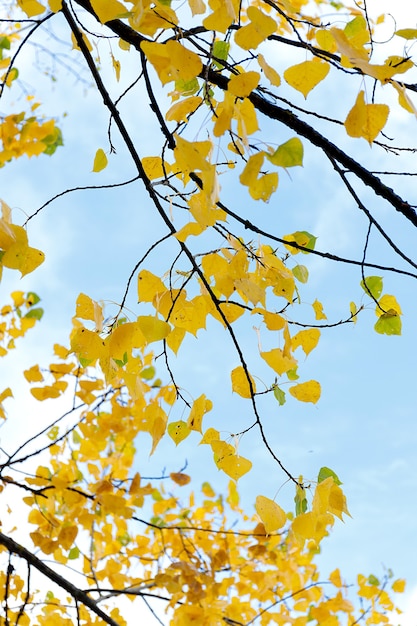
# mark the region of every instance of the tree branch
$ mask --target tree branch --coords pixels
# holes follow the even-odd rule
[[[6,547],[10,553],[13,553],[24,559],[28,564],[34,567],[45,576],[67,592],[77,601],[81,602],[105,622],[111,626],[120,626],[120,624],[114,620],[98,607],[95,602],[84,592],[57,573],[44,563],[30,551],[6,535],[0,532],[0,544]]]

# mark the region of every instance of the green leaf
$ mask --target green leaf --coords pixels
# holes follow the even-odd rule
[[[127,352],[125,352],[122,359],[114,359],[114,360],[118,367],[122,367],[121,368],[125,366],[128,360],[128,356]]]
[[[397,35],[408,40],[413,39],[417,39],[417,29],[411,28],[405,28],[407,29],[402,29],[395,31],[396,36]]]
[[[179,80],[175,81],[175,90],[181,93],[182,96],[190,96],[195,94],[199,89],[199,83],[197,78],[193,78],[193,79],[189,81]]]
[[[371,294],[372,297],[376,300],[378,300],[382,292],[383,288],[383,281],[382,277],[376,276],[368,276],[370,277],[365,277],[365,279],[361,281],[360,285],[367,295]]]
[[[389,311],[381,315],[378,320],[374,326],[375,331],[380,334],[393,335],[401,335],[402,324],[401,319],[397,313],[397,312],[392,309]]]
[[[154,378],[156,371],[154,367],[152,366],[151,366],[144,368],[140,373],[141,378],[143,378],[145,380],[151,380]]]
[[[284,405],[286,401],[285,391],[281,390],[277,385],[274,385],[273,390],[274,396],[278,402],[280,406]]]
[[[298,265],[293,268],[292,272],[294,276],[299,282],[303,283],[307,283],[309,275],[309,273],[307,267],[303,265]]]
[[[5,49],[10,50],[10,40],[8,37],[4,36],[0,36],[0,49]]]
[[[68,559],[70,560],[74,560],[78,558],[80,554],[80,551],[78,547],[75,547],[71,548],[68,554]]]
[[[304,488],[298,485],[297,484],[296,490],[296,494],[294,498],[295,504],[295,511],[297,516],[306,512],[308,507],[308,504]]]
[[[271,155],[267,155],[268,160],[277,166],[285,168],[296,166],[302,166],[303,162],[303,145],[301,141],[298,137],[294,137],[278,147],[276,151]]]
[[[212,55],[213,57],[213,64],[219,69],[223,69],[225,65],[215,60],[217,59],[221,60],[226,61],[228,57],[230,46],[230,42],[219,40],[214,43]]]
[[[38,303],[40,300],[41,299],[36,293],[32,292],[28,292],[26,296],[26,303],[30,306],[32,306]]]
[[[380,584],[380,582],[378,578],[371,574],[368,578],[368,580],[367,582],[371,585],[379,586]]]
[[[293,368],[295,369],[289,370],[286,373],[288,380],[294,381],[299,379],[299,377],[297,373],[297,368]]]
[[[329,477],[333,477],[334,481],[337,485],[341,485],[342,483],[335,472],[329,468],[327,467],[322,467],[319,472],[318,477],[318,483],[322,482]]]
[[[56,126],[53,134],[49,135],[41,141],[47,145],[45,151],[44,149],[44,153],[50,156],[55,153],[56,149],[60,146],[63,146],[63,139],[61,130]]]
[[[35,318],[33,319],[41,320],[45,311],[41,308],[35,308],[29,310],[24,317],[25,318]]]

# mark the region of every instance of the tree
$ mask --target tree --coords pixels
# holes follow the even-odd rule
[[[84,293],[77,297],[69,345],[55,344],[52,364],[36,364],[23,372],[36,401],[58,401],[52,421],[29,440],[24,432],[15,450],[4,444],[1,474],[3,501],[13,510],[18,496],[28,511],[28,526],[0,533],[4,566],[2,577],[2,624],[125,624],[130,614],[124,598],[145,604],[156,621],[155,602],[165,603],[170,624],[289,624],[388,623],[394,606],[388,591],[403,591],[405,581],[358,575],[357,603],[348,598],[348,589],[337,566],[324,582],[313,560],[335,520],[349,514],[340,479],[333,469],[321,467],[314,482],[293,473],[269,439],[265,414],[270,403],[316,403],[322,394],[319,381],[304,375],[300,355],[307,356],[318,346],[322,330],[333,332],[356,321],[370,305],[376,310],[375,330],[382,335],[400,335],[402,311],[395,295],[384,293],[384,274],[416,278],[417,265],[395,234],[386,230],[376,208],[383,204],[412,228],[417,225],[416,208],[385,182],[393,171],[375,173],[372,158],[379,149],[400,158],[415,149],[390,139],[389,116],[399,108],[416,115],[411,94],[416,90],[411,52],[417,29],[398,29],[392,35],[404,45],[403,54],[385,53],[377,35],[385,16],[372,18],[365,6],[302,0],[231,2],[192,0],[176,9],[169,0],[129,3],[116,0],[20,1],[6,5],[1,39],[2,97],[9,110],[1,116],[2,167],[18,157],[52,155],[64,144],[58,120],[43,115],[21,77],[28,69],[27,47],[49,58],[48,64],[31,53],[30,82],[36,69],[54,76],[59,63],[80,82],[91,83],[108,115],[107,147],[97,149],[92,167],[101,189],[143,185],[148,197],[142,219],[162,222],[163,232],[139,254],[119,303],[108,306]],[[349,259],[316,246],[316,236],[303,229],[286,234],[259,206],[276,200],[291,171],[297,186],[306,146],[334,169],[335,185],[342,186],[364,217],[364,228]],[[227,384],[243,417],[237,430],[233,415],[223,414],[221,428],[209,420],[216,399],[207,396],[201,379],[199,395],[190,396],[180,365],[190,335],[200,340],[204,328],[221,328],[236,362]],[[349,303],[343,320],[328,320],[321,300],[305,298],[310,270],[298,258],[355,266],[363,292],[362,304]],[[27,227],[50,205],[83,189],[77,186],[54,194],[20,226],[3,200],[0,239],[2,267],[28,275],[44,262],[44,254],[28,242]],[[212,469],[198,494],[185,493],[190,477],[177,459],[168,460],[175,471],[149,480],[140,476],[143,453],[157,455],[167,436],[181,449],[184,440],[202,444],[213,453]],[[286,513],[272,493],[257,493],[254,513],[241,507],[236,482],[252,471],[250,448],[260,443],[282,478],[294,484],[296,510]],[[20,339],[44,315],[36,292],[14,291],[1,310],[2,356],[6,357]],[[316,102],[317,110],[299,102],[297,91],[308,99],[324,84],[341,85],[350,109],[344,122],[333,117],[330,100]],[[132,95],[140,104],[136,124],[151,111],[153,154],[144,154],[123,103]],[[135,172],[130,180],[101,182],[123,151]],[[210,484],[211,471],[217,468],[230,479],[227,495],[217,495]],[[394,261],[370,260],[371,238],[381,238]],[[246,333],[257,320],[260,349],[246,346]],[[8,387],[0,394],[2,420],[15,389]],[[244,187],[245,205],[233,199],[237,187]],[[12,100],[18,92],[26,96],[27,110]],[[118,87],[122,72],[130,72],[122,91]],[[95,239],[91,248],[107,244]],[[142,435],[150,435],[150,451]]]

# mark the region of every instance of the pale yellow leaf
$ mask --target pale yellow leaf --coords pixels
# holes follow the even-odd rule
[[[311,60],[289,67],[284,73],[284,77],[287,83],[295,89],[301,92],[304,96],[306,98],[309,92],[321,82],[328,74],[330,67],[328,63],[316,60]]]
[[[253,393],[257,392],[256,391],[256,386],[254,381],[250,374],[245,372],[242,366],[237,366],[231,373],[232,390],[242,397],[245,398],[251,398]],[[252,393],[249,384],[248,379],[248,375],[252,385]]]
[[[292,396],[298,400],[304,402],[310,402],[315,404],[319,400],[321,393],[321,387],[319,383],[314,380],[310,380],[310,381],[303,383],[298,384],[289,388],[289,391]]]
[[[264,496],[260,495],[256,497],[255,509],[261,520],[264,525],[266,533],[269,534],[283,527],[287,520],[285,512],[276,502]]]

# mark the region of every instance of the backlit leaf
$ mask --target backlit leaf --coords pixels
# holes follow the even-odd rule
[[[326,320],[327,318],[323,310],[323,306],[321,302],[320,303],[317,299],[313,302],[312,306],[315,314],[315,319],[318,320]]]
[[[273,388],[273,393],[280,406],[284,405],[286,401],[286,396],[284,391],[277,386],[279,385],[274,385]]]
[[[168,434],[174,442],[177,445],[186,438],[187,438],[191,431],[186,422],[180,421],[172,422],[168,424],[167,430]]]
[[[245,50],[254,49],[258,47],[262,42],[275,32],[277,25],[276,21],[272,18],[264,13],[258,8],[254,6],[249,6],[247,10],[247,15],[250,21],[250,23],[240,28],[235,34],[235,43]]]
[[[383,288],[383,281],[382,277],[376,276],[369,276],[360,282],[361,287],[369,296],[369,292],[375,300],[378,300],[382,292]]]
[[[91,0],[92,6],[99,19],[103,24],[111,20],[122,18],[127,16],[129,12],[128,11],[127,7],[117,0]]]
[[[263,71],[266,77],[272,85],[276,86],[280,86],[281,80],[280,76],[276,70],[268,64],[262,54],[258,54],[258,57],[257,57],[259,65]]]
[[[241,74],[232,75],[229,81],[228,86],[228,91],[237,97],[245,97],[249,96],[252,91],[256,88],[259,82],[260,78],[260,73],[253,71],[249,71]]]
[[[102,148],[98,149],[95,155],[93,166],[93,170],[92,171],[97,173],[101,171],[107,167],[108,161],[107,157]]]
[[[294,351],[297,347],[301,346],[306,355],[307,356],[317,345],[320,338],[320,330],[316,328],[300,330],[298,333],[291,338],[291,344]]]
[[[387,122],[389,111],[389,107],[384,104],[365,104],[364,90],[361,90],[358,95],[354,106],[350,111],[345,121],[346,132],[353,137],[361,137],[365,139],[371,144],[376,138]]]
[[[374,330],[380,334],[393,335],[401,335],[402,325],[401,319],[396,311],[392,310],[381,315],[378,320],[374,326]]]
[[[287,83],[295,89],[301,92],[304,96],[306,98],[309,92],[321,82],[328,74],[330,67],[328,63],[316,60],[309,61],[305,61],[289,68],[284,72],[284,77]]]
[[[283,527],[287,520],[285,512],[276,502],[264,496],[260,495],[256,497],[255,509],[261,520],[264,525],[266,533],[269,534]]]
[[[192,430],[202,433],[202,421],[204,416],[207,412],[211,411],[213,406],[212,401],[206,398],[205,394],[203,394],[194,401],[188,418],[187,423],[188,427]]]
[[[301,141],[298,137],[294,137],[278,147],[276,151],[272,154],[267,156],[268,160],[277,166],[285,168],[297,166],[302,166],[303,162],[303,145]]]
[[[296,265],[292,270],[293,274],[298,281],[304,284],[308,282],[309,273],[307,267],[303,265]]]
[[[310,402],[315,404],[319,400],[321,393],[321,387],[319,383],[314,380],[310,380],[310,381],[303,383],[298,384],[289,388],[289,391],[292,396],[298,400],[304,402]]]
[[[407,28],[405,29],[400,29],[396,31],[395,32],[396,35],[408,40],[417,39],[417,29],[413,28]]]
[[[260,354],[261,356],[275,372],[281,375],[290,370],[296,367],[297,361],[293,357],[289,356],[285,356],[283,350],[279,348],[275,348],[267,352],[261,352]]]
[[[395,297],[388,294],[384,294],[380,299],[378,303],[380,305],[375,308],[375,312],[377,316],[382,316],[384,312],[390,313],[394,312],[398,315],[402,315],[402,311],[400,306]]]
[[[177,41],[170,40],[164,44],[153,42],[142,42],[141,46],[145,54],[156,70],[163,85],[169,82],[178,80],[189,81],[198,76],[202,69],[202,63],[200,57],[195,53],[186,48]]]
[[[317,482],[319,483],[331,476],[336,484],[337,485],[341,485],[342,483],[337,475],[334,471],[327,467],[322,467],[319,472]]]
[[[242,366],[238,366],[231,372],[232,390],[244,398],[251,398],[252,396],[247,376]],[[249,374],[252,385],[252,393],[256,393],[256,386],[254,381]]]

